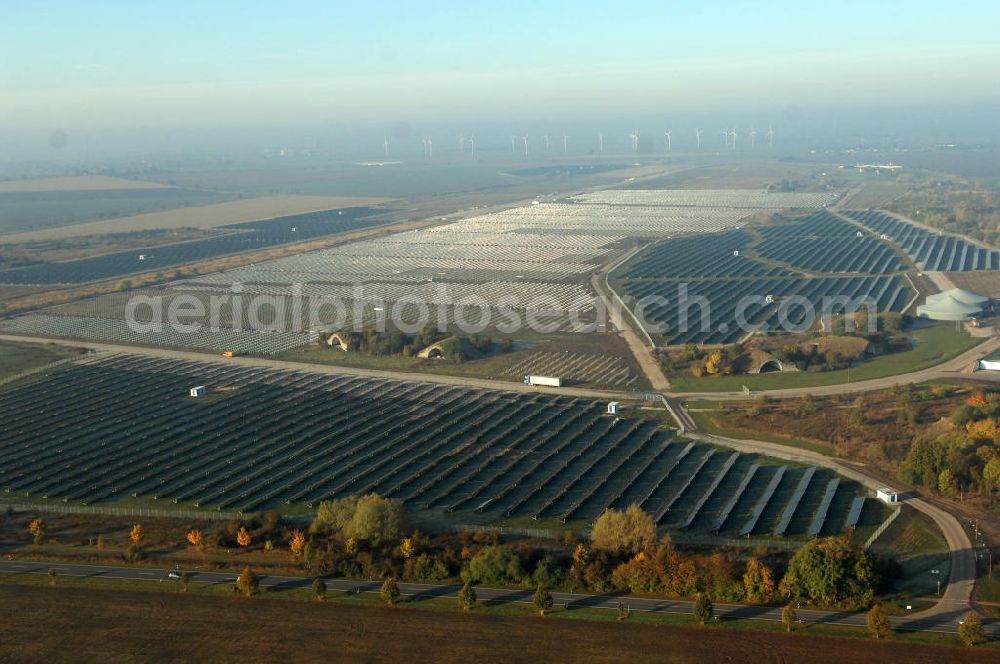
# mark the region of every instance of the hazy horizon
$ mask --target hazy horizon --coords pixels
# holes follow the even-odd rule
[[[925,131],[924,141],[995,141],[1000,49],[993,33],[1000,7],[984,2],[954,4],[945,14],[929,2],[845,2],[832,11],[786,0],[745,8],[718,1],[682,6],[507,2],[472,6],[444,1],[418,11],[402,2],[382,2],[355,8],[301,1],[293,7],[263,3],[172,3],[169,9],[132,3],[8,2],[0,30],[8,54],[0,63],[0,77],[8,98],[0,111],[1,147],[7,159],[97,159],[183,150],[335,149],[351,156],[378,155],[383,133],[420,147],[420,136],[439,132],[441,149],[461,132],[480,132],[501,149],[506,133],[574,134],[574,152],[606,131],[609,149],[626,139],[631,126],[658,133],[672,127],[680,139],[700,126],[709,138],[723,126],[774,128],[786,139],[835,145],[840,141],[886,142]]]

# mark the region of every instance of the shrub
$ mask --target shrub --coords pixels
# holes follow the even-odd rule
[[[486,547],[474,556],[469,562],[462,576],[463,580],[486,585],[515,585],[523,583],[527,577],[520,556],[509,547],[500,545]]]
[[[958,628],[958,636],[962,643],[967,647],[971,647],[985,640],[985,636],[981,619],[975,612],[971,611],[965,615]]]

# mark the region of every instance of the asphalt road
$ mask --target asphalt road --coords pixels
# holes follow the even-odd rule
[[[167,577],[171,569],[159,568],[36,562],[21,560],[0,560],[0,573],[47,575],[49,569],[54,569],[58,576],[171,583],[180,583]],[[625,595],[600,595],[562,592],[552,592],[556,605],[577,608],[616,610],[620,601],[633,611],[690,615],[694,609],[692,601],[648,598]],[[715,614],[721,618],[759,620],[781,622],[781,607],[715,603]],[[862,613],[798,609],[799,621],[806,623],[866,627],[866,615]],[[899,630],[953,633],[957,630],[957,619],[891,617],[894,628]],[[449,598],[457,596],[461,586],[450,584],[422,584],[399,582],[400,594],[416,599]],[[529,589],[505,589],[477,587],[476,592],[480,602],[532,604],[533,591]],[[328,590],[336,592],[357,592],[378,594],[381,586],[380,582],[360,581],[345,579],[326,579]],[[312,587],[313,577],[259,575],[261,587],[287,589]],[[231,585],[235,582],[236,573],[187,570],[191,583]],[[986,629],[993,635],[1000,634],[997,625],[989,624]]]

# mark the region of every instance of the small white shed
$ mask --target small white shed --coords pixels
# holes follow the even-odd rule
[[[609,402],[607,408],[607,414],[618,414],[620,406],[620,402],[614,401],[616,402]]]
[[[205,386],[198,386],[190,388],[189,393],[191,397],[201,397],[205,396],[207,390]]]
[[[898,504],[899,500],[897,491],[888,487],[884,487],[876,490],[876,497],[883,502],[890,505]]]

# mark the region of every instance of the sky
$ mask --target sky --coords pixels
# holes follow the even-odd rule
[[[332,123],[396,124],[400,123],[576,121],[604,117],[637,117],[657,113],[726,113],[899,106],[922,104],[967,105],[1000,100],[1000,43],[994,28],[1000,21],[1000,2],[848,1],[830,3],[778,0],[763,2],[662,0],[654,2],[464,1],[405,2],[172,0],[88,1],[4,0],[0,4],[0,132],[156,127],[227,127]]]

